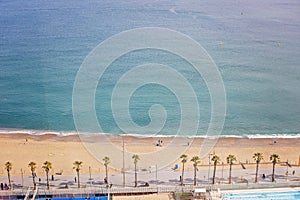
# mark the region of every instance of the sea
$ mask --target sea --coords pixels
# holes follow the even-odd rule
[[[213,126],[213,107],[211,92],[204,77],[195,70],[189,61],[171,52],[152,48],[138,49],[121,55],[108,66],[97,82],[96,90],[88,91],[94,95],[92,104],[97,125],[78,130],[74,108],[74,86],[80,69],[87,58],[96,47],[111,38],[121,33],[150,27],[177,32],[190,38],[202,46],[218,69],[224,87],[226,112],[220,114],[221,129],[216,130],[215,135],[243,137],[300,137],[300,0],[253,0],[249,1],[239,0],[188,0],[100,0],[79,1],[55,0],[51,1],[29,0],[0,0],[0,133],[24,132],[35,134],[50,132],[60,134],[83,132],[118,134],[158,135],[165,136],[176,135],[180,126],[185,122],[186,132],[192,131],[196,125],[196,132],[192,135],[201,137],[206,135],[210,126]],[[121,78],[136,66],[148,66],[150,70],[153,63],[171,68],[188,82],[196,97],[197,103],[190,101],[192,97],[184,93],[185,89],[175,78],[169,78],[174,74],[156,70],[155,79],[138,87],[129,94],[128,101],[117,101],[114,110],[112,104],[112,94]],[[81,105],[84,113],[90,112],[90,102],[82,101]],[[162,85],[156,80],[170,80],[174,81],[170,86]],[[122,91],[127,91],[126,87],[132,88],[131,83],[124,83]],[[157,43],[165,43],[160,37],[153,37]],[[118,113],[120,108],[124,105],[127,111]],[[191,114],[199,110],[199,116]],[[115,44],[114,48],[118,51],[119,45]],[[175,45],[177,39],[171,38]],[[89,73],[97,74],[97,70]]]

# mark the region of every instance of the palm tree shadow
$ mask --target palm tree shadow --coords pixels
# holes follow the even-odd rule
[[[207,180],[205,180],[199,179],[201,180],[197,179],[197,183],[207,183]]]
[[[93,185],[103,185],[106,184],[102,181],[95,181],[94,180]]]
[[[170,179],[169,182],[174,183],[179,183],[181,182],[177,179]]]
[[[20,184],[15,184],[12,186],[16,189],[19,189],[24,187]]]
[[[69,182],[62,182],[58,185],[61,186],[66,186],[64,185],[72,186],[76,184],[72,181],[67,181]]]
[[[187,179],[184,179],[184,181],[190,183],[188,182],[193,182],[193,179],[189,178],[185,178]]]
[[[287,176],[283,175],[275,175],[275,179],[287,179]]]

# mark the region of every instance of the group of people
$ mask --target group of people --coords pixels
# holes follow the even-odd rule
[[[1,186],[1,190],[9,190],[10,188],[10,187],[6,182],[4,185],[2,182],[0,188]]]
[[[156,145],[156,146],[160,146],[161,148],[163,141],[162,140],[158,140],[157,144]]]

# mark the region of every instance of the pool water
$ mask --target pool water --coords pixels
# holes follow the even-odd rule
[[[289,192],[271,192],[253,193],[234,194],[224,194],[223,199],[226,200],[250,200],[254,199],[265,200],[299,200],[300,198],[300,191],[291,191]]]

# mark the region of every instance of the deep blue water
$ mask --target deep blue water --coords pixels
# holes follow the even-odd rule
[[[113,35],[129,29],[145,27],[159,27],[172,29],[186,34],[201,44],[208,52],[220,70],[223,79],[227,97],[227,110],[223,135],[268,134],[298,134],[300,129],[300,2],[296,0],[239,1],[233,0],[225,1],[155,1],[151,0],[135,1],[130,0],[122,1],[71,1],[0,0],[0,127],[68,131],[75,130],[72,109],[72,91],[77,72],[85,57],[101,42]],[[209,94],[202,79],[197,76],[189,64],[174,55],[159,51],[143,50],[125,55],[116,61],[101,80],[96,93],[95,104],[98,120],[105,132],[114,133],[122,133],[114,120],[110,106],[110,92],[118,79],[130,66],[153,61],[171,66],[180,71],[193,86],[198,98],[201,112],[199,134],[205,134],[210,118],[211,104]],[[154,104],[162,104],[169,115],[160,134],[174,134],[179,125],[180,119],[179,102],[168,88],[149,83],[135,92],[130,101],[130,113],[134,122],[140,126],[146,126],[150,121],[148,114],[149,107]]]

